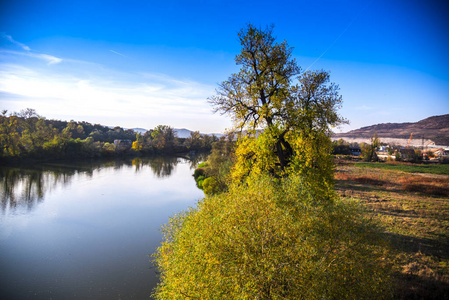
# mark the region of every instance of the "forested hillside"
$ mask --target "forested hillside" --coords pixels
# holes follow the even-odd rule
[[[173,128],[165,125],[160,125],[142,134],[130,129],[126,130],[118,126],[112,128],[98,124],[93,124],[86,122],[51,120],[37,114],[35,110],[29,108],[16,113],[9,113],[5,109],[0,116],[0,158],[3,162],[26,158],[43,159],[83,158],[106,157],[127,154],[177,153],[195,150],[195,151],[210,150],[213,142],[218,139],[214,136],[202,135],[197,131],[191,132],[189,138],[178,138]]]

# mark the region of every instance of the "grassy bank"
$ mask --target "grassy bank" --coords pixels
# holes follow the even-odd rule
[[[363,163],[339,160],[337,165],[336,180],[336,189],[342,197],[355,198],[368,207],[373,218],[380,220],[390,238],[394,251],[394,260],[396,284],[395,292],[398,299],[449,299],[449,165],[422,165]]]

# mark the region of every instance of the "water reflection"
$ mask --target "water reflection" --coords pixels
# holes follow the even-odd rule
[[[155,176],[160,178],[169,177],[180,161],[189,162],[190,168],[194,169],[200,161],[205,159],[205,154],[198,155],[188,155],[184,157],[140,157],[129,159],[106,161],[83,161],[72,163],[50,163],[37,165],[32,167],[22,168],[0,167],[0,186],[1,208],[2,214],[8,213],[13,213],[19,208],[25,208],[26,211],[31,211],[37,204],[42,202],[46,194],[57,186],[62,187],[69,185],[76,174],[82,174],[88,177],[92,177],[95,171],[104,170],[110,168],[118,170],[124,167],[131,167],[135,168],[135,172],[140,172],[145,166],[149,166]]]
[[[1,195],[0,236],[0,299],[147,299],[159,280],[149,256],[160,245],[161,237],[160,226],[167,223],[170,216],[193,206],[203,197],[203,193],[197,189],[192,175],[196,162],[187,157],[170,158],[153,157],[120,160],[45,164],[24,169],[0,167],[0,191]]]
[[[26,207],[29,212],[37,203],[39,203],[43,201],[45,193],[53,187],[59,184],[64,185],[69,183],[72,175],[60,173],[56,170],[52,172],[45,171],[40,169],[24,169],[0,167],[0,193],[2,214],[9,210],[14,210],[19,207]]]

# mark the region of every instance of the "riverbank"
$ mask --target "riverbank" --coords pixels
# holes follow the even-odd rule
[[[166,157],[175,157],[184,158],[188,160],[195,160],[196,162],[198,155],[202,159],[209,154],[210,151],[184,151],[172,153],[146,153],[131,151],[126,151],[128,152],[117,153],[113,155],[102,156],[86,157],[80,156],[59,158],[57,157],[33,158],[28,157],[24,158],[14,157],[4,157],[0,158],[0,166],[17,167],[27,167],[39,164],[70,162],[102,162],[115,159],[126,159],[143,158]]]

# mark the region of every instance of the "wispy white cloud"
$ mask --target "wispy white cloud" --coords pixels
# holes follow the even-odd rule
[[[95,63],[57,57],[52,55],[37,52],[18,42],[8,35],[2,34],[3,38],[22,48],[19,49],[0,48],[0,101],[4,110],[17,111],[27,107],[35,108],[41,115],[52,118],[69,120],[73,119],[105,124],[119,125],[126,127],[139,127],[152,128],[159,124],[189,128],[206,132],[219,132],[230,126],[229,121],[218,115],[212,114],[210,105],[205,100],[214,93],[215,87],[190,80],[175,78],[163,74],[128,72],[120,72]],[[45,62],[48,66],[63,63],[58,68],[42,68],[42,64],[36,64],[32,59]],[[122,53],[112,50],[108,50],[113,53],[125,57]]]
[[[36,58],[45,62],[49,65],[55,64],[59,63],[63,61],[63,59],[58,57],[46,54],[33,52],[12,51],[8,50],[0,49],[0,53],[8,54],[14,56],[25,56],[29,57]]]
[[[124,54],[118,52],[113,50],[108,50],[113,53],[121,56],[126,57]]]
[[[27,56],[37,58],[44,61],[49,65],[55,64],[59,63],[63,61],[63,59],[52,55],[41,53],[34,51],[28,46],[13,39],[11,36],[4,33],[1,33],[1,37],[20,47],[21,49],[26,51],[14,51],[2,49],[0,51],[4,53],[10,53],[8,54]]]
[[[2,32],[1,35],[1,37],[5,39],[18,46],[24,50],[29,51],[31,51],[30,47],[13,39],[11,36],[6,34]]]
[[[62,72],[54,73],[52,69],[38,70],[23,66],[0,64],[0,98],[6,109],[16,111],[28,107],[35,108],[40,114],[49,118],[68,119],[74,119],[120,126],[152,128],[159,124],[185,127],[206,132],[218,132],[229,126],[222,116],[213,115],[206,98],[213,94],[215,87],[188,80],[177,79],[161,74],[135,74],[106,70],[102,73],[92,73],[88,76],[75,76],[73,72]]]
[[[45,54],[34,53],[30,53],[27,55],[38,58],[47,62],[48,65],[56,64],[61,62],[64,60],[61,58],[59,58],[51,55]]]

